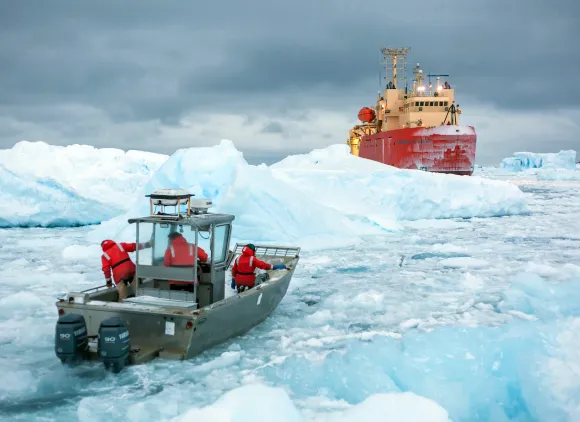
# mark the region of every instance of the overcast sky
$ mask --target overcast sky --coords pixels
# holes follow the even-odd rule
[[[77,143],[169,153],[183,147],[216,145],[223,137],[232,140],[250,162],[273,162],[286,155],[345,142],[350,126],[356,123],[359,107],[374,104],[379,86],[380,48],[384,46],[411,46],[409,69],[419,62],[426,73],[448,73],[462,111],[461,123],[474,125],[478,133],[478,164],[495,164],[515,151],[551,152],[571,148],[580,152],[580,46],[580,2],[576,0],[482,0],[389,2],[376,0],[301,0],[283,1],[107,0],[0,0],[0,148],[9,148],[20,140],[38,140],[61,145]]]

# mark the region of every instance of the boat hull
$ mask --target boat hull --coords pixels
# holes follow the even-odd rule
[[[98,360],[96,339],[101,321],[113,317],[119,317],[129,329],[131,346],[133,350],[130,357],[130,364],[144,363],[158,357],[163,359],[180,360],[189,359],[212,347],[244,333],[261,323],[276,309],[286,293],[299,258],[296,257],[287,262],[289,270],[268,271],[273,275],[263,283],[253,288],[197,310],[180,307],[159,306],[130,302],[119,302],[104,300],[103,293],[85,294],[85,301],[77,302],[58,301],[55,306],[62,312],[80,314],[85,318],[88,337],[93,339],[89,344],[89,359]]]
[[[472,175],[474,170],[477,136],[473,126],[445,125],[427,128],[405,128],[382,132],[362,137],[359,148],[359,157],[368,159],[403,169],[416,169],[432,172],[447,173],[461,175]]]

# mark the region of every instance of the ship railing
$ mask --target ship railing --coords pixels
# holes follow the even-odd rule
[[[408,108],[409,113],[410,112],[447,112],[448,106],[431,106],[427,105],[429,106],[413,106]]]
[[[407,97],[410,99],[416,97],[434,97],[436,98],[443,97],[447,98],[451,96],[447,93],[447,92],[443,91],[418,91],[407,94]],[[405,95],[406,94],[401,94],[399,99],[404,99]]]

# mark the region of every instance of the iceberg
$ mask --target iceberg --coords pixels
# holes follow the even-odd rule
[[[346,245],[358,242],[365,236],[399,229],[401,220],[444,218],[490,217],[527,213],[528,209],[523,193],[516,187],[506,182],[442,174],[431,174],[414,170],[402,170],[350,155],[346,146],[336,145],[304,155],[291,156],[269,167],[265,165],[253,166],[247,163],[231,141],[223,140],[219,145],[212,147],[182,149],[173,154],[150,179],[138,195],[136,202],[125,214],[104,223],[89,234],[89,241],[98,242],[104,238],[123,240],[134,239],[135,229],[127,224],[128,218],[138,215],[148,215],[149,207],[144,195],[157,188],[183,188],[198,196],[211,199],[214,205],[213,211],[235,214],[233,238],[238,241],[253,241],[265,243],[299,242],[304,246]]]
[[[110,148],[97,148],[86,145],[55,146],[42,142],[23,141],[16,144],[10,149],[0,150],[0,165],[14,174],[29,179],[52,179],[61,186],[81,197],[90,198],[94,201],[114,207],[117,214],[129,208],[135,192],[141,189],[154,172],[168,159],[167,155],[131,150],[126,152],[120,149]]]
[[[334,145],[324,149],[315,150],[308,154],[289,157],[271,166],[274,174],[277,178],[295,186],[313,200],[341,211],[350,216],[363,215],[376,223],[426,219],[489,217],[523,214],[529,211],[523,194],[516,186],[502,181],[445,174],[436,174],[415,170],[404,170],[351,155],[346,145]]]
[[[504,158],[500,164],[500,168],[506,169],[517,172],[530,169],[563,169],[576,170],[576,150],[562,150],[557,153],[543,153],[521,152],[517,152],[511,157]]]
[[[231,141],[225,140],[216,146],[177,150],[158,170],[138,195],[138,199],[127,213],[104,223],[88,235],[92,242],[99,242],[105,238],[130,241],[135,238],[135,227],[127,224],[128,218],[149,213],[149,204],[144,195],[158,188],[183,188],[199,197],[211,198],[214,205],[211,211],[235,214],[233,240],[278,243],[301,241],[314,246],[348,244],[358,241],[360,236],[377,234],[383,229],[365,223],[364,218],[352,219],[331,208],[312,201],[298,189],[273,177],[272,172],[266,165],[255,166],[249,165]]]
[[[75,226],[97,224],[102,221],[111,218],[119,212],[117,210],[93,200],[82,197],[75,192],[63,186],[53,179],[28,180],[17,175],[0,165],[0,228],[17,227],[46,227]]]

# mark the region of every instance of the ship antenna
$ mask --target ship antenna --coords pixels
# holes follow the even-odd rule
[[[406,58],[411,47],[395,48],[385,47],[381,50],[384,57],[384,62],[386,74],[384,79],[388,79],[389,71],[390,69],[392,77],[391,75],[392,88],[396,89],[398,85],[397,78],[397,71],[400,70],[403,75],[401,79],[403,79],[405,83],[405,87],[407,87],[406,68]],[[399,57],[401,59],[401,63],[399,65],[398,61]]]
[[[378,70],[378,77],[379,89],[382,89],[381,82],[382,75],[381,68],[379,65]],[[379,58],[379,62],[380,64],[380,60]]]

